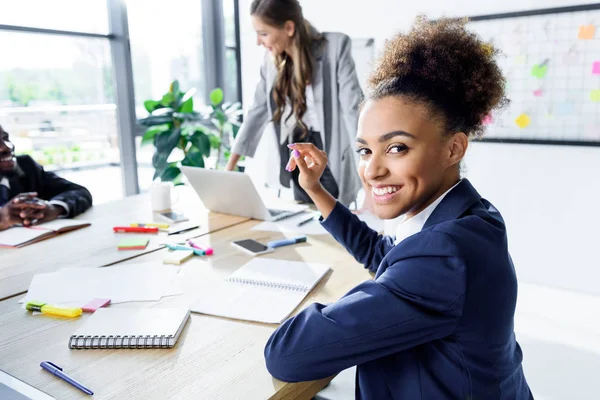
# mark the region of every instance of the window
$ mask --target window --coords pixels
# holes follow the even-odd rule
[[[239,5],[238,0],[223,0],[223,6],[225,41],[226,48],[225,53],[225,70],[224,77],[225,85],[224,89],[225,93],[225,98],[229,101],[241,101],[241,81],[239,78],[240,69],[238,28],[237,24]]]
[[[149,99],[160,99],[168,90],[171,82],[177,78],[183,91],[196,88],[197,92],[194,97],[196,110],[205,102],[206,92],[203,69],[202,28],[202,12],[200,0],[173,0],[167,4],[161,0],[130,0],[126,2],[129,23],[135,96],[136,113],[139,118],[148,115],[142,103]],[[140,189],[144,190],[151,184],[153,173],[151,162],[154,149],[151,145],[140,147],[141,138],[137,138],[136,145]]]
[[[47,169],[87,187],[91,191],[96,204],[122,197],[122,179],[119,172],[120,159],[114,87],[110,47],[107,39],[6,31],[0,30],[0,86],[0,124],[10,133],[18,154],[28,154]],[[115,179],[111,181],[93,179],[94,170],[115,171]]]
[[[106,0],[27,0],[23,1],[5,1],[0,12],[0,24],[67,31],[107,34],[109,29],[108,24],[107,4]]]

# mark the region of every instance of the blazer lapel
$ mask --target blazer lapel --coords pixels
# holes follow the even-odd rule
[[[313,91],[315,107],[321,132],[320,132],[324,150],[327,150],[328,144],[326,140],[325,127],[325,115],[323,101],[324,103],[324,59],[323,55],[325,47],[326,46],[320,43],[315,45],[313,52],[315,62],[314,65],[313,78],[311,83]]]
[[[458,218],[470,207],[482,198],[479,194],[468,180],[465,177],[454,189],[449,192],[435,209],[424,225],[423,229],[433,226],[440,223]]]

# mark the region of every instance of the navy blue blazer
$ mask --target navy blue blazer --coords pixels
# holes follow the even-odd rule
[[[28,192],[37,192],[39,198],[49,201],[54,200],[60,201],[66,203],[69,208],[68,218],[72,218],[84,212],[92,206],[92,197],[89,191],[84,187],[76,184],[58,176],[54,173],[45,171],[43,167],[36,162],[29,156],[26,155],[16,156],[18,168],[17,174],[9,178],[10,187],[9,194],[9,200],[21,193]]]
[[[287,382],[314,380],[330,376],[357,364],[356,397],[363,399],[498,399],[517,400],[533,398],[522,370],[522,352],[516,340],[513,328],[517,291],[517,282],[514,267],[508,251],[506,229],[500,213],[474,189],[468,180],[464,179],[438,205],[420,232],[395,245],[393,238],[379,235],[339,203],[322,225],[359,261],[376,274],[374,280],[364,282],[330,305],[312,304],[297,315],[285,321],[268,340],[265,350],[266,367],[274,377]]]

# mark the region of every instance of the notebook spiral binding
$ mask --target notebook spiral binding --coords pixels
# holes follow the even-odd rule
[[[307,292],[309,289],[308,287],[303,285],[285,284],[259,280],[250,279],[232,278],[228,278],[228,281],[235,283],[266,287],[286,290],[303,292]]]
[[[154,348],[169,348],[169,341],[175,337],[171,335],[157,335],[153,336],[147,335],[125,335],[93,336],[89,335],[85,336],[81,335],[80,336],[72,335],[69,340],[69,349],[116,349],[127,348],[131,349]]]

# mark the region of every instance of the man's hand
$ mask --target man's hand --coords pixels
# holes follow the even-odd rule
[[[22,193],[16,196],[3,206],[0,209],[0,230],[5,230],[17,224],[25,224],[25,217],[29,216],[39,215],[40,211],[47,208],[47,204],[37,198],[37,193],[32,192],[30,193]]]

